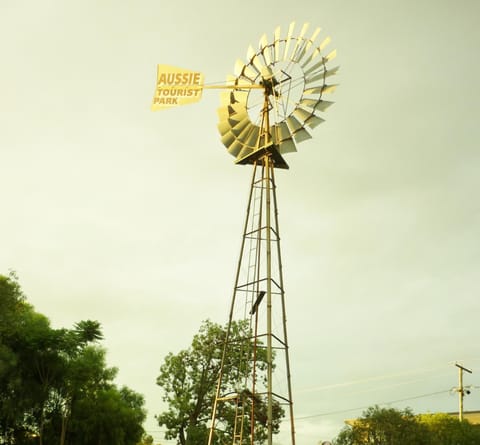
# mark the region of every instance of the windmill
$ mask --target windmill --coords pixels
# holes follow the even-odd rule
[[[228,75],[226,85],[204,86],[202,75],[163,65],[159,66],[156,90],[152,110],[198,101],[204,88],[222,88],[218,127],[222,142],[237,164],[253,166],[243,233],[220,368],[213,404],[209,428],[208,444],[221,443],[236,445],[253,444],[266,439],[268,445],[272,445],[273,435],[279,430],[278,414],[286,414],[291,444],[295,445],[295,433],[284,283],[283,278],[275,174],[275,169],[289,169],[283,155],[295,151],[298,143],[311,138],[311,130],[324,121],[322,114],[332,103],[323,99],[324,94],[334,91],[336,85],[327,83],[330,76],[336,74],[338,67],[330,69],[326,66],[336,55],[336,51],[324,52],[330,42],[330,37],[318,40],[320,28],[308,35],[309,24],[304,24],[296,36],[294,21],[283,36],[280,27],[275,30],[271,42],[264,34],[260,39],[258,49],[248,48],[246,62],[239,60],[235,63],[234,75]],[[238,364],[238,378],[232,386],[232,378],[227,379],[225,366],[232,351],[236,351],[243,363]],[[248,326],[241,341],[231,333],[238,321]]]

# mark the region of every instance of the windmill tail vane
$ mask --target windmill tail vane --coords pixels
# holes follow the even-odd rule
[[[206,89],[264,89],[264,85],[236,84],[216,84],[206,85],[204,82],[205,77],[203,73],[197,71],[193,71],[169,65],[159,64],[157,67],[157,79],[153,98],[151,106],[151,111],[158,111],[174,107],[195,103],[201,101],[203,90]]]
[[[201,72],[192,71],[168,65],[158,65],[157,70],[157,82],[151,107],[152,111],[157,111],[181,105],[185,105],[197,102],[201,100],[204,80],[204,76]]]

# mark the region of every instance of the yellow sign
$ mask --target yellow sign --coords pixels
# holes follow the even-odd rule
[[[156,87],[151,108],[154,111],[161,110],[166,108],[198,102],[201,98],[203,88],[204,78],[203,74],[199,72],[195,72],[167,65],[158,65],[157,74],[157,80]]]

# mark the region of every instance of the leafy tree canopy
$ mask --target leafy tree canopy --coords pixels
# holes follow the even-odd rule
[[[382,408],[375,406],[367,409],[360,418],[353,421],[352,425],[345,426],[334,441],[334,445],[472,445],[480,443],[480,429],[466,421],[460,422],[455,418],[447,414],[414,415],[410,409],[400,410],[392,408]]]
[[[164,389],[163,399],[168,405],[168,410],[156,416],[160,426],[166,427],[165,439],[176,439],[179,445],[194,445],[207,442],[208,428],[214,396],[220,369],[223,348],[227,328],[207,320],[202,323],[199,331],[194,337],[190,347],[175,354],[167,354],[156,383]],[[248,324],[243,322],[236,322],[231,327],[229,344],[243,346],[230,348],[224,363],[223,371],[225,387],[233,388],[238,381],[251,373],[251,357],[253,346]],[[264,439],[266,419],[266,407],[261,400],[256,400],[256,406],[255,437],[260,442]],[[266,353],[263,347],[257,350],[257,380],[264,380],[266,371]],[[234,408],[222,404],[222,408],[218,408],[219,419],[228,426],[233,427]],[[278,430],[280,421],[284,413],[280,406],[276,405],[273,410],[274,424],[274,432]],[[247,417],[244,422],[247,431],[251,428]],[[217,435],[215,441],[220,442],[222,438]]]
[[[76,323],[73,329],[54,329],[46,316],[37,312],[28,304],[16,277],[13,273],[8,276],[0,276],[0,443],[8,445],[48,444],[91,445],[106,443],[113,445],[135,445],[141,438],[144,432],[142,426],[145,416],[143,396],[126,387],[119,389],[113,383],[117,370],[106,365],[106,351],[96,343],[103,338],[99,321],[85,320]]]

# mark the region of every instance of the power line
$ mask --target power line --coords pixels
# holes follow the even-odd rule
[[[387,374],[374,376],[360,379],[317,387],[300,388],[295,392],[297,393],[317,391],[321,391],[325,390],[332,389],[366,383],[397,378],[411,375],[429,373],[435,370],[445,369],[445,365],[438,365],[433,367],[425,368],[420,368],[397,373]]]
[[[369,406],[361,406],[363,407],[352,408],[343,410],[335,411],[307,416],[297,417],[296,416],[296,420],[302,420],[311,418],[327,416],[332,415],[361,410],[369,408]],[[394,400],[395,401],[377,403],[377,405],[388,405],[406,401],[437,395],[451,392],[448,390],[443,390],[435,392],[424,394],[407,398]]]

